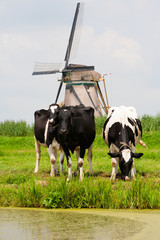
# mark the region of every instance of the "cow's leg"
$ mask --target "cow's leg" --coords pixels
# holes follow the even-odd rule
[[[58,149],[56,148],[53,149],[55,160],[54,172],[56,175],[57,171],[57,163]]]
[[[51,144],[50,144],[48,148],[47,148],[49,156],[50,156],[51,170],[50,174],[51,178],[53,175],[54,177],[57,169],[56,164],[57,154],[57,150],[54,150],[54,155],[53,152],[53,148]]]
[[[68,170],[68,174],[67,181],[69,181],[72,177],[72,161],[70,156],[68,156],[67,162]]]
[[[118,162],[118,158],[112,158],[111,160],[112,164],[112,168],[111,179],[112,180],[114,181],[116,177],[117,171]]]
[[[38,173],[39,169],[39,164],[41,155],[40,144],[35,137],[35,142],[36,156],[36,166],[34,172],[34,173]]]
[[[77,148],[76,150],[77,164],[77,175],[80,169],[79,168],[78,160],[79,162],[80,152],[80,148]]]
[[[60,169],[60,174],[64,173],[63,172],[63,168],[64,156],[64,152],[65,151],[61,150],[60,157],[59,156]]]
[[[134,159],[131,167],[131,178],[135,179],[136,177],[135,178],[136,172],[134,164]]]
[[[80,180],[84,179],[83,178],[83,162],[85,151],[85,149],[81,147],[80,148],[80,156],[78,162],[79,167],[80,171]]]
[[[136,171],[134,163],[134,158],[133,161],[131,168],[131,178],[135,179],[136,177],[135,178],[136,172]],[[135,152],[135,147],[133,146],[131,146],[131,151],[134,152]]]
[[[63,145],[63,149],[65,153],[67,159],[68,173],[67,181],[69,181],[72,177],[72,162],[69,150],[67,149],[69,148],[65,148]]]
[[[92,175],[93,174],[92,161],[92,144],[88,150],[88,157],[89,167],[89,171]]]

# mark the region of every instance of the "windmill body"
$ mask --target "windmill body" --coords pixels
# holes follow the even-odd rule
[[[88,66],[80,65],[70,64],[68,70],[70,70],[69,72],[65,73],[64,74],[64,82],[66,86],[65,89],[65,93],[64,104],[67,106],[73,106],[81,104],[83,104],[86,106],[90,106],[94,108],[95,110],[95,116],[102,116],[102,114],[99,101],[98,96],[97,90],[93,81],[92,76],[93,75],[97,82],[100,79],[101,75],[95,71],[93,66]]]
[[[65,60],[65,65],[63,70],[60,70],[59,64],[54,64],[36,63],[34,71],[32,75],[54,74],[57,73],[62,72],[62,79],[60,80],[60,84],[55,101],[57,103],[61,89],[63,84],[66,86],[65,91],[64,104],[67,106],[73,106],[77,105],[82,104],[93,107],[95,110],[95,116],[102,116],[99,98],[98,97],[98,92],[100,96],[103,103],[104,99],[103,97],[98,83],[101,76],[99,73],[94,70],[94,66],[90,66],[74,64],[69,64],[70,58],[74,53],[74,49],[77,48],[78,42],[80,38],[80,32],[79,30],[82,24],[83,3],[77,3],[77,5],[73,22],[66,52],[64,62]]]

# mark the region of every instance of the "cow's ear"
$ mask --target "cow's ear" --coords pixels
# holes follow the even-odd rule
[[[143,153],[134,153],[132,152],[131,156],[134,158],[139,158],[143,156]]]
[[[119,153],[109,153],[107,154],[113,158],[120,157],[121,157],[122,153],[121,155],[121,152],[117,152]]]

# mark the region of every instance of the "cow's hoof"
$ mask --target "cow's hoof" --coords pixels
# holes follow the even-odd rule
[[[84,176],[80,177],[80,181],[82,182],[83,181],[83,177]]]
[[[116,178],[115,174],[113,177],[113,174],[110,178],[111,181],[114,182],[115,182]]]
[[[71,177],[67,177],[67,180],[65,180],[69,183],[71,179]]]
[[[50,175],[50,177],[55,177],[55,174],[51,172]]]

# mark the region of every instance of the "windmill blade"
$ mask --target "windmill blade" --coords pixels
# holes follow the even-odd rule
[[[73,56],[78,48],[78,45],[80,37],[81,30],[83,19],[83,15],[84,3],[77,3],[77,5],[75,13],[73,22],[69,39],[68,46],[66,51],[65,60],[64,58],[65,64],[65,68],[67,67],[71,56]],[[60,83],[56,98],[55,103],[57,103],[62,86],[64,79],[63,77],[62,80]]]
[[[67,49],[64,61],[66,61],[65,65],[65,69],[67,67],[71,56],[73,56],[78,48],[78,45],[80,37],[81,29],[83,21],[84,3],[77,3],[77,5],[73,22],[70,35]]]
[[[62,71],[60,69],[62,64],[58,63],[44,63],[36,62],[35,65],[34,70],[32,74],[33,75],[39,75],[50,74],[54,74]]]

